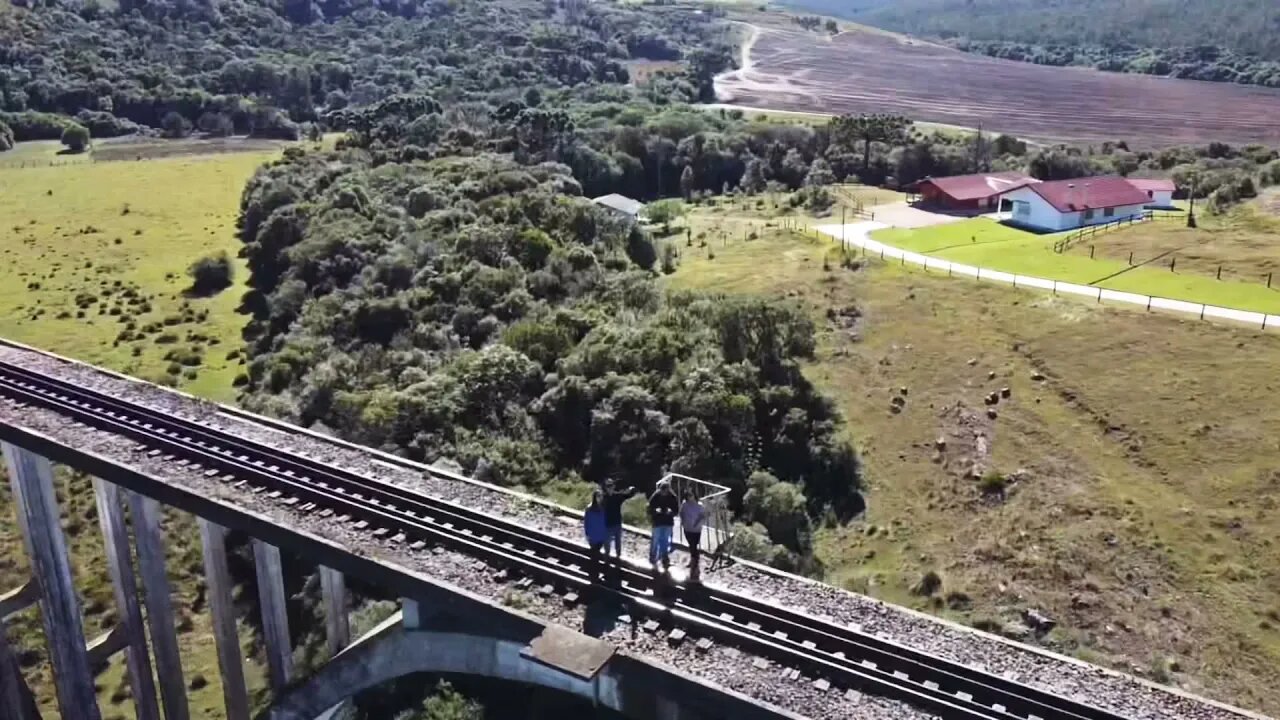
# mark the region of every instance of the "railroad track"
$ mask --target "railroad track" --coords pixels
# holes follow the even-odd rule
[[[439,544],[570,592],[601,594],[627,605],[632,613],[682,628],[687,633],[731,644],[830,684],[903,701],[946,718],[997,720],[1120,720],[1123,716],[965,666],[846,627],[722,589],[674,583],[627,564],[610,572],[604,582],[593,581],[593,562],[585,546],[544,533],[472,509],[217,430],[8,363],[0,362],[0,395],[19,405],[46,408],[84,425],[130,439],[151,456],[183,466],[301,512],[351,524],[356,530],[418,550]]]

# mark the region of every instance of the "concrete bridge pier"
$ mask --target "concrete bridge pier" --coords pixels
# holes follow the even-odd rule
[[[198,521],[202,541],[203,559],[206,578],[206,592],[211,615],[227,720],[249,720],[250,716],[248,696],[232,594],[233,586],[228,567],[225,544],[226,529],[201,517]]]
[[[161,697],[166,720],[190,720],[186,686],[175,626],[171,586],[167,575],[161,525],[161,510],[158,502],[152,498],[130,491],[128,495],[147,610],[147,619],[156,658]]]
[[[270,685],[274,692],[279,693],[287,687],[293,676],[293,659],[281,559],[279,548],[254,538],[252,543]]]
[[[15,720],[40,720],[40,716],[34,697],[21,674],[20,668],[5,635],[3,621],[0,619],[0,706],[12,713]]]
[[[137,590],[128,529],[118,486],[93,477],[93,483],[99,523],[103,536],[108,568],[112,581],[114,599],[126,638],[126,660],[137,720],[159,720],[161,716],[156,697],[156,689]]]
[[[52,668],[60,712],[63,717],[101,720],[84,635],[80,604],[75,589],[65,540],[59,520],[52,465],[46,458],[9,443],[3,443],[3,451],[18,512],[19,523],[39,592],[42,619]]]

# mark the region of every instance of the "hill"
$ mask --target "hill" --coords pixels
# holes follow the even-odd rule
[[[1086,65],[1100,69],[1275,86],[1280,84],[1280,12],[1280,5],[1252,0],[904,0],[784,0],[784,4],[849,18],[886,29],[951,41],[964,49],[1000,57],[1054,65]]]

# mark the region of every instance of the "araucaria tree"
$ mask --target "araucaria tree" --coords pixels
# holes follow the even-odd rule
[[[872,143],[901,144],[911,126],[911,121],[903,116],[888,114],[839,115],[829,122],[829,131],[833,144],[851,149],[859,142],[862,147],[862,170],[865,181],[869,175]]]

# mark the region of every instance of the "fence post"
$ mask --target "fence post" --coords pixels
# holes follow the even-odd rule
[[[1269,272],[1267,276],[1267,288],[1270,289],[1272,285],[1272,272]]]
[[[1148,300],[1146,308],[1148,312],[1150,312],[1152,304],[1152,297],[1148,295]]]
[[[1222,267],[1220,264],[1217,269],[1216,277],[1217,281],[1221,279],[1221,273]]]
[[[1102,289],[1100,288],[1099,287],[1097,299],[1098,304],[1100,304],[1102,300]]]
[[[1171,258],[1170,267],[1170,271],[1173,272],[1175,271],[1176,261],[1176,256],[1175,256]]]
[[[1091,244],[1090,249],[1090,259],[1094,259],[1094,257],[1096,246]]]
[[[1057,294],[1057,281],[1053,280],[1052,290],[1054,295],[1056,296]]]
[[[1133,252],[1132,250],[1129,254],[1128,263],[1129,267],[1133,265]]]
[[[1205,315],[1205,313],[1206,305],[1202,304],[1202,308],[1200,314],[1200,319],[1203,320]]]

